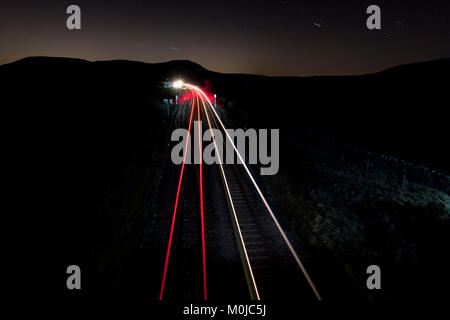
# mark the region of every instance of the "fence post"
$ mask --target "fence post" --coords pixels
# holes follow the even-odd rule
[[[402,162],[403,169],[402,186],[402,192],[405,192],[406,186],[407,185],[406,172],[405,162],[403,160]]]

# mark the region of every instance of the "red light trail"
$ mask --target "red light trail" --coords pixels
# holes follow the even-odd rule
[[[201,126],[198,126],[199,157],[200,161],[199,168],[199,185],[200,207],[201,228],[202,244],[202,254],[203,284],[204,300],[207,300],[207,287],[206,264],[205,235],[203,189],[203,177],[202,154],[202,137]],[[189,138],[188,134],[186,141],[185,149],[182,166],[180,174],[175,202],[170,233],[162,281],[160,291],[159,300],[162,300],[164,291],[172,243],[178,205],[186,160],[188,150]],[[194,109],[197,102],[197,118],[199,122],[201,121],[200,112],[199,94],[192,89],[192,93],[182,96],[182,101],[192,100],[188,132],[191,132]]]
[[[193,94],[191,91],[190,93],[186,93],[181,96],[179,100],[179,104],[182,104],[186,102],[187,101],[191,100],[193,98]]]
[[[178,185],[176,198],[174,208],[171,227],[168,246],[166,256],[164,269],[162,281],[160,291],[159,300],[162,300],[163,296],[169,260],[171,247],[172,243],[176,217],[180,192],[181,188],[183,175],[187,153],[189,140],[189,134],[186,140],[185,151],[181,170]],[[188,132],[192,131],[191,130],[193,115],[194,106],[194,102],[192,102],[191,109]]]
[[[199,175],[200,197],[200,203],[201,225],[202,242],[203,274],[204,296],[204,300],[207,300],[207,292],[206,269],[206,265],[205,242],[205,235],[204,218],[203,195],[203,181],[202,158],[202,136],[201,127],[199,124],[198,129],[199,155],[199,161],[200,159],[199,168]],[[197,109],[198,119],[199,123],[201,121],[200,114],[200,109],[199,96],[200,95],[196,94]]]

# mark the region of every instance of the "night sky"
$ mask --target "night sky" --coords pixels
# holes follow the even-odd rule
[[[97,60],[125,59],[149,62],[161,62],[178,59],[189,59],[213,71],[263,74],[270,75],[300,75],[360,74],[378,71],[396,65],[439,58],[450,57],[450,1],[395,1],[311,0],[307,1],[289,0],[165,1],[161,0],[95,1],[91,0],[55,1],[45,1],[0,0],[0,64],[11,62],[27,56],[61,56]],[[66,27],[66,7],[72,4],[80,5],[82,12],[82,31],[69,31]],[[382,30],[370,31],[366,28],[366,8],[371,4],[380,5],[382,12]]]

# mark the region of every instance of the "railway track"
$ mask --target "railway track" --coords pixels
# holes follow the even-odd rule
[[[202,279],[201,226],[199,216],[198,173],[194,165],[187,165],[184,174],[184,181],[180,196],[180,203],[175,228],[172,251],[172,259],[169,265],[170,276],[167,283],[167,298],[177,300],[197,300],[201,299],[203,294],[202,285]]]
[[[298,284],[291,274],[298,274],[300,268],[317,298],[321,299],[314,285],[267,203],[245,164],[224,164],[217,153],[218,159],[217,170],[227,204],[234,236],[250,298],[254,300],[280,298],[280,292],[290,284]],[[173,219],[160,297],[164,291],[164,284],[167,268],[170,274],[167,283],[167,298],[179,300],[192,300],[207,299],[205,244],[205,226],[207,217],[203,217],[203,202],[213,201],[206,192],[202,192],[202,166],[197,164],[187,164],[183,161]],[[179,105],[174,113],[174,127],[192,129],[192,118],[203,122],[203,128],[216,129],[223,133],[225,128],[210,104],[208,108],[202,98],[192,90],[191,105],[185,104]],[[286,264],[280,267],[279,244],[284,244],[286,252],[294,257],[286,269]],[[199,138],[198,133],[191,133],[191,146],[194,138]],[[274,243],[274,233],[280,234],[275,247]],[[310,290],[303,290],[307,295],[311,295]],[[169,254],[172,249],[172,258],[169,263]],[[219,142],[225,148],[225,140]],[[306,288],[304,278],[301,286]],[[217,151],[217,145],[213,136],[213,141]],[[193,152],[203,151],[201,147]],[[273,224],[269,232],[267,226]],[[202,102],[203,108],[199,107]]]
[[[171,232],[171,245],[169,251],[172,252],[170,260],[167,260],[166,272],[171,274],[167,278],[167,282],[163,283],[160,298],[165,290],[164,296],[171,300],[200,300],[204,294],[203,290],[202,253],[202,241],[201,222],[199,214],[200,210],[200,184],[199,165],[187,164],[182,168],[182,180],[180,180],[179,193],[177,196],[177,202],[173,224],[173,232]],[[175,128],[191,128],[192,121],[195,111],[193,104],[190,107],[186,104],[180,104],[174,112],[174,124]],[[189,109],[187,113],[192,116],[186,117],[186,108]]]
[[[242,175],[241,169],[235,165],[224,165],[223,167],[228,186],[242,236],[243,243],[244,243],[259,296],[266,298],[272,296],[275,278],[275,262],[269,245],[256,212],[259,209],[255,199],[249,190],[249,187]]]
[[[237,244],[240,248],[241,260],[247,279],[247,284],[249,289],[250,297],[254,299],[258,299],[262,298],[267,299],[273,298],[276,281],[276,263],[269,243],[258,216],[263,213],[258,199],[254,195],[251,188],[246,179],[245,174],[240,165],[234,164],[222,164],[221,167],[222,180],[224,188],[229,191],[225,193],[232,221],[234,220],[234,228]],[[208,115],[204,115],[206,119],[204,121],[212,128],[221,130],[211,112],[206,111]]]

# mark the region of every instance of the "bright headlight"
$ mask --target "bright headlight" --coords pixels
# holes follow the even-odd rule
[[[173,88],[178,89],[182,88],[183,84],[183,81],[179,80],[178,80],[174,82],[173,83]]]

